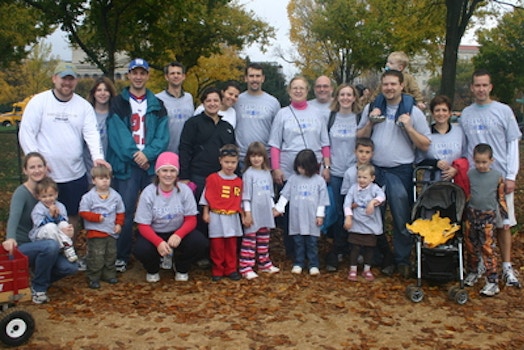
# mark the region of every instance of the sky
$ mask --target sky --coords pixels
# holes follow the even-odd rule
[[[268,47],[265,53],[261,53],[259,46],[252,46],[243,51],[242,55],[248,55],[252,61],[264,61],[277,62],[283,66],[284,74],[289,78],[298,72],[293,66],[287,63],[276,55],[275,50],[279,47],[285,50],[289,50],[292,46],[289,40],[289,31],[290,25],[287,16],[287,5],[290,0],[239,0],[240,4],[245,6],[246,10],[251,10],[262,20],[268,23],[275,28],[276,36],[276,40],[272,41],[272,45]],[[72,55],[65,35],[62,31],[58,31],[45,40],[46,43],[51,43],[53,47],[52,50],[52,55],[57,56],[64,60],[71,60]]]

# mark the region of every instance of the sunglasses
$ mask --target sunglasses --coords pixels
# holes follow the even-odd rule
[[[230,149],[220,150],[220,156],[238,156],[238,152],[239,151]]]

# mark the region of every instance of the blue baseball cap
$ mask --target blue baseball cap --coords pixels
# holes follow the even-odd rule
[[[130,63],[128,67],[128,71],[130,71],[136,68],[142,68],[149,72],[149,65],[146,60],[145,60],[141,58],[134,58]]]

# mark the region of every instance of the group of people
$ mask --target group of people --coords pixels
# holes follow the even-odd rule
[[[494,226],[501,249],[503,280],[507,285],[521,286],[511,264],[511,226],[515,225],[513,194],[519,162],[518,143],[521,135],[510,107],[490,99],[491,85],[489,72],[474,72],[471,88],[475,102],[463,111],[459,126],[450,123],[451,103],[445,96],[436,96],[429,105],[435,122],[430,128],[420,107],[426,107],[406,90],[405,81],[415,82],[404,70],[409,65],[405,53],[391,53],[380,83],[380,92],[364,107],[358,89],[345,83],[335,89],[329,77],[319,76],[314,85],[315,99],[307,100],[310,88],[307,79],[297,76],[288,85],[290,105],[282,108],[275,98],[263,90],[264,77],[263,66],[250,62],[245,71],[246,91],[241,93],[238,84],[229,81],[221,89],[209,87],[200,95],[201,106],[195,110],[192,95],[184,90],[185,66],[175,61],[163,68],[168,88],[156,95],[146,88],[150,67],[144,59],[133,59],[128,66],[129,85],[119,95],[108,78],[98,78],[86,101],[74,92],[78,76],[75,66],[60,62],[53,75],[53,88],[35,96],[28,104],[20,128],[20,143],[26,155],[23,170],[28,179],[13,193],[4,249],[11,250],[16,246],[29,257],[33,272],[33,302],[47,302],[47,290],[52,282],[77,271],[76,256],[65,252],[75,238],[81,217],[88,234],[87,273],[89,288],[100,289],[100,281],[117,284],[116,272],[126,272],[132,254],[144,266],[148,283],[160,281],[159,268],[174,269],[176,281],[188,281],[190,265],[210,259],[213,282],[226,277],[233,280],[258,278],[254,263],[258,262],[258,272],[278,273],[269,256],[270,230],[276,226],[283,228],[286,256],[292,260],[292,273],[299,274],[307,267],[310,275],[320,274],[317,242],[322,230],[333,236],[333,246],[326,260],[326,270],[334,271],[347,254],[350,262],[348,280],[356,281],[359,256],[363,257],[363,278],[369,282],[375,279],[370,267],[377,264],[386,276],[398,271],[404,278],[411,275],[412,237],[404,225],[410,221],[413,201],[412,171],[415,163],[430,164],[436,169],[431,179],[458,181],[470,186],[472,198],[468,212],[467,249],[469,254],[467,285],[473,285],[484,272],[489,279],[480,293],[492,296],[499,292],[496,264],[493,254]],[[393,223],[392,249],[384,232],[385,202],[390,208]],[[500,203],[481,196],[484,185],[500,192],[499,179],[505,186]],[[31,213],[39,206],[48,211],[47,220],[33,220]],[[479,231],[477,221],[490,223],[492,230]],[[39,189],[47,180],[50,191]],[[43,199],[49,191],[53,204]],[[483,173],[497,174],[484,180]],[[326,218],[329,205],[333,218]]]

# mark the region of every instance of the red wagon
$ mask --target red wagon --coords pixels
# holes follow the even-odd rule
[[[0,319],[0,341],[9,346],[18,346],[28,341],[34,332],[35,326],[35,321],[31,314],[17,305],[20,302],[31,300],[30,277],[28,258],[15,248],[12,255],[0,246],[0,304],[1,308]]]

